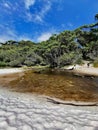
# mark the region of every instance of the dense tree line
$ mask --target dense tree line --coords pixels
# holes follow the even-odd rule
[[[75,64],[77,63],[78,64],[82,62],[82,60],[98,61],[98,14],[96,14],[95,17],[96,20],[95,23],[89,25],[85,25],[78,28],[72,31],[69,31],[67,30],[59,34],[55,34],[51,36],[49,40],[41,42],[42,43],[35,43],[31,41],[12,41],[14,40],[7,41],[4,43],[0,43],[0,66],[5,66],[18,67],[26,65],[26,66],[43,65],[48,65],[51,67],[61,67],[66,65]]]

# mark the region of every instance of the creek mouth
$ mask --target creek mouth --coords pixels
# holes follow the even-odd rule
[[[73,76],[73,74],[66,72],[57,72],[56,70],[52,70],[48,69],[49,70],[42,71],[39,73],[41,71],[30,70],[23,72],[15,74],[11,74],[3,76],[0,76],[0,83],[3,87],[7,87],[8,88],[12,91],[26,93],[38,94],[39,95],[49,96],[53,98],[57,98],[66,101],[74,101],[91,102],[98,102],[98,77],[93,78],[93,79],[89,77],[81,77]]]

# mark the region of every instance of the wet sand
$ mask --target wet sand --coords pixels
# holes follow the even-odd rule
[[[11,90],[12,91],[24,93],[29,93],[41,95],[49,96],[53,98],[56,98],[67,101],[74,101],[91,102],[97,102],[98,100],[98,86],[95,80],[97,79],[94,79],[84,78],[72,76],[67,74],[67,73],[63,75],[57,74],[52,73],[52,75],[50,72],[45,74],[37,74],[35,73],[31,70],[28,71],[19,73],[17,73],[9,74],[0,76],[0,84],[4,87]]]

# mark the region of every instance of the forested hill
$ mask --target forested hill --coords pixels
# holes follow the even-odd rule
[[[26,65],[26,66],[43,65],[48,65],[51,67],[61,67],[66,65],[75,64],[77,63],[78,64],[82,62],[82,60],[98,61],[98,14],[96,14],[95,19],[96,19],[95,23],[89,25],[85,25],[78,28],[72,31],[65,31],[57,35],[57,34],[52,35],[49,40],[39,43],[35,43],[31,41],[18,41],[20,42],[9,40],[11,41],[7,41],[4,43],[0,43],[0,66],[5,66],[18,67]]]

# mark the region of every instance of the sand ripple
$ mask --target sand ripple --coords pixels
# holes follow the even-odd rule
[[[77,107],[61,105],[54,105],[45,101],[44,99],[38,98],[37,98],[23,94],[16,94],[2,90],[2,92],[0,89],[0,130],[98,130],[98,108],[96,107],[89,108],[85,107]]]

